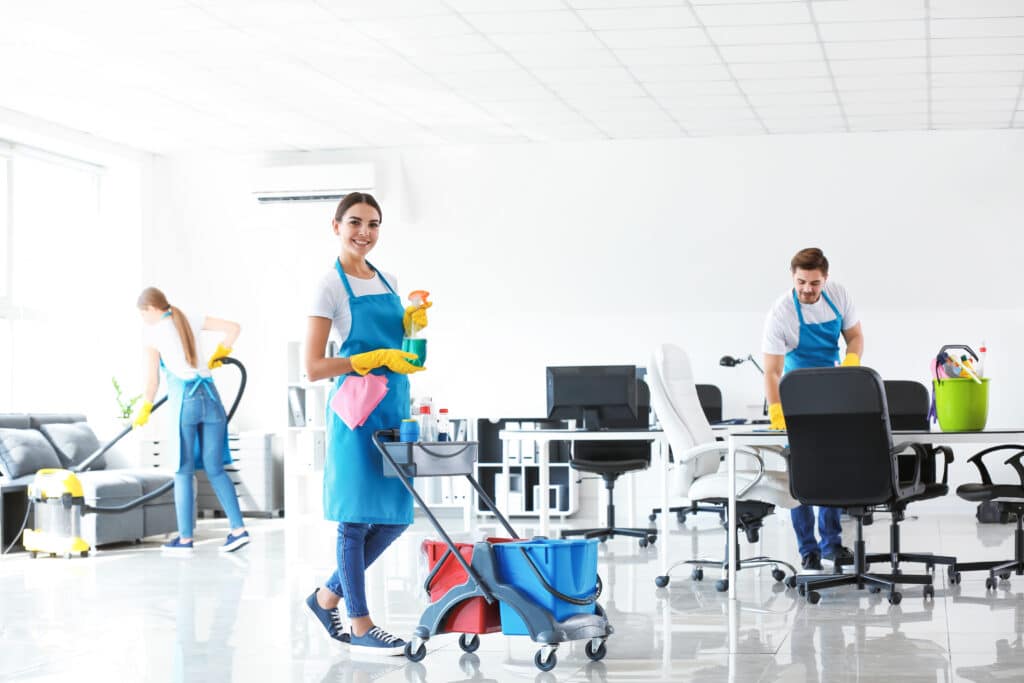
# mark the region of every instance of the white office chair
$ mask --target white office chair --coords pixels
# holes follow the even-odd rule
[[[728,499],[728,472],[722,461],[728,450],[726,442],[717,441],[698,400],[688,355],[680,347],[665,343],[654,351],[648,370],[647,380],[651,394],[651,405],[659,420],[674,454],[675,460],[671,484],[675,493],[694,502],[725,504]],[[736,455],[752,459],[756,469],[740,469],[741,462],[737,460],[737,534],[742,529],[750,543],[757,542],[763,518],[773,513],[775,507],[792,508],[799,504],[789,495],[788,477],[786,472],[765,469],[762,451],[780,451],[768,448],[755,450],[741,448]],[[679,562],[671,566],[668,572],[683,564],[696,566],[690,576],[695,580],[703,580],[703,566],[716,566],[722,569],[724,577],[716,582],[716,590],[728,591],[727,562],[731,556],[739,557],[739,537],[732,540],[736,552],[729,552],[730,539],[726,543],[725,558],[721,560],[693,559]],[[789,563],[765,556],[758,556],[737,561],[736,569],[771,565],[773,579],[783,581],[786,575],[778,566],[786,566],[795,575],[797,570]],[[655,578],[656,585],[663,587],[669,584],[669,574]],[[727,520],[723,520],[723,527],[727,527]]]

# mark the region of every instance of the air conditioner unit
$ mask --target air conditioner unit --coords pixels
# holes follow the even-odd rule
[[[368,192],[374,188],[374,165],[370,163],[353,164],[280,166],[263,167],[257,170],[252,180],[253,194],[261,204],[278,204],[288,202],[336,202],[351,192]]]

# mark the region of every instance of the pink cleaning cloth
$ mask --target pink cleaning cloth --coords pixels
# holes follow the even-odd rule
[[[350,429],[354,429],[364,424],[367,418],[382,400],[388,391],[387,378],[381,375],[368,374],[363,376],[350,376],[346,378],[331,400],[331,407],[335,412]]]

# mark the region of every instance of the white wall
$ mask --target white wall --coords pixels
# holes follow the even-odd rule
[[[330,266],[338,250],[330,233],[331,206],[315,205],[283,210],[258,206],[248,194],[247,173],[254,165],[373,160],[378,163],[378,195],[384,206],[383,236],[371,260],[398,275],[403,291],[424,287],[432,292],[428,372],[414,378],[414,388],[462,415],[543,414],[546,364],[644,363],[653,344],[671,340],[689,349],[698,380],[722,386],[728,415],[752,415],[762,400],[761,380],[753,367],[720,368],[720,355],[758,353],[764,311],[789,285],[788,260],[799,247],[821,246],[831,260],[833,277],[848,286],[859,308],[866,337],[864,360],[888,378],[927,379],[928,360],[943,343],[988,341],[992,385],[990,426],[1019,424],[1023,371],[1011,353],[1024,330],[1017,263],[1024,239],[1019,228],[1024,209],[1024,139],[1018,131],[772,137],[542,145],[477,146],[308,155],[280,155],[267,159],[166,159],[157,164],[154,201],[155,229],[144,237],[144,273],[176,299],[242,322],[245,328],[237,349],[252,371],[252,393],[238,424],[278,429],[284,420],[284,342],[302,337],[312,282]]]

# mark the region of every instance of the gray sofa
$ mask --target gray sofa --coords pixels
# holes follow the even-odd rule
[[[28,507],[27,486],[39,468],[69,468],[80,462],[101,446],[82,414],[0,414],[0,538],[5,549],[18,533]],[[82,517],[81,537],[94,547],[112,543],[140,540],[144,537],[171,532],[177,528],[172,490],[130,511],[112,514],[87,514]],[[121,505],[155,489],[173,478],[172,474],[151,469],[113,467],[105,455],[92,464],[89,470],[78,474],[87,504],[105,506]]]

